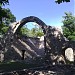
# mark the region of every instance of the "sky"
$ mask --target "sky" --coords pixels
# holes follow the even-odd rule
[[[65,15],[64,12],[72,12],[72,14],[75,14],[74,9],[75,6],[74,5],[75,0],[70,0],[72,1],[68,3],[64,2],[66,3],[57,4],[56,5],[55,0],[9,0],[9,5],[6,5],[5,7],[10,9],[13,14],[15,15],[17,21],[18,21],[26,17],[31,16],[35,16],[39,18],[47,24],[47,25],[59,27],[63,25],[62,22],[63,18],[61,17]]]

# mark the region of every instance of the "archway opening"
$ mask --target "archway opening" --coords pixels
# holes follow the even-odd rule
[[[25,36],[30,37],[39,38],[43,36],[44,36],[43,30],[42,29],[37,23],[33,22],[29,22],[27,23],[21,27],[19,31],[16,33],[19,34],[21,36]]]
[[[41,26],[34,22],[29,22],[23,25],[23,26],[18,30],[17,35],[19,36],[17,38],[21,40],[20,42],[22,41],[25,44],[23,45],[24,47],[22,49],[21,52],[22,52],[22,57],[23,59],[22,60],[24,60],[24,58],[27,59],[28,55],[31,55],[29,56],[30,58],[35,59],[36,57],[44,57],[44,51],[46,51],[44,50],[44,33],[41,27],[40,27]],[[29,54],[27,55],[27,54]],[[22,45],[22,44],[21,45]],[[25,51],[24,50],[25,50]],[[24,53],[23,53],[24,52]]]

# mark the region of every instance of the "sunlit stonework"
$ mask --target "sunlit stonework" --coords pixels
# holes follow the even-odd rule
[[[72,60],[73,63],[74,61],[74,53],[73,55],[74,50],[74,43],[67,40],[66,41],[63,35],[60,30],[56,28],[51,26],[47,26],[43,21],[36,17],[32,16],[29,17],[23,18],[21,21],[17,22],[11,23],[9,28],[8,30],[1,40],[0,45],[0,50],[1,48],[0,55],[0,59],[1,63],[4,59],[4,61],[9,60],[24,60],[29,61],[31,59],[35,59],[36,57],[47,58],[45,59],[47,63],[52,64],[66,64],[67,59],[68,61]],[[40,38],[36,38],[24,37],[19,37],[17,36],[17,32],[19,32],[20,28],[25,24],[29,22],[34,22],[38,24],[36,25],[39,25],[43,31],[44,34],[45,35]],[[73,51],[70,51],[70,53],[71,57],[68,57],[67,50],[69,48],[71,48]]]

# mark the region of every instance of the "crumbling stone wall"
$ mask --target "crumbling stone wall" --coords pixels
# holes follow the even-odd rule
[[[46,31],[46,37],[48,37],[46,38],[47,40],[46,40],[46,43],[47,43],[47,58],[50,57],[49,60],[52,60],[50,62],[54,63],[53,62],[59,62],[59,61],[63,61],[64,64],[66,64],[66,62],[67,60],[69,61],[72,60],[72,62],[74,62],[74,52],[75,52],[75,47],[74,46],[75,45],[75,42],[74,41],[70,41],[66,39],[63,35],[58,29],[55,28],[55,27],[52,27],[50,26],[47,28],[47,31]],[[69,52],[66,51],[69,48],[69,49],[73,49],[70,51],[70,54],[73,57],[68,59],[66,58],[69,57]],[[67,52],[67,57],[66,57],[66,53],[65,52]],[[61,60],[60,60],[61,57]],[[72,51],[73,50],[73,51]],[[53,61],[53,62],[52,61]]]
[[[41,54],[44,55],[45,54],[46,57],[48,61],[50,61],[52,64],[53,62],[59,62],[59,59],[62,58],[61,61],[67,59],[65,58],[65,51],[67,48],[73,48],[73,51],[75,53],[74,49],[75,51],[74,42],[71,42],[67,40],[64,38],[63,34],[60,31],[55,28],[53,28],[54,27],[48,26],[45,23],[38,18],[33,16],[32,16],[22,19],[22,21],[13,23],[10,25],[10,27],[7,33],[5,35],[0,44],[2,46],[2,50],[6,51],[4,53],[6,53],[5,56],[7,60],[9,58],[12,59],[12,58],[15,59],[15,58],[13,58],[13,54],[12,53],[14,53],[14,56],[17,58],[18,58],[18,56],[16,57],[16,55],[19,55],[21,57],[23,56],[21,55],[21,50],[26,50],[28,51],[31,52],[31,56],[30,53],[29,54],[28,53],[26,53],[28,55],[28,57],[32,58],[32,57],[35,57],[35,56],[41,55]],[[44,46],[43,51],[39,49],[38,44],[35,42],[37,40],[33,41],[33,44],[30,41],[27,40],[27,38],[17,38],[15,37],[15,34],[17,34],[19,32],[19,30],[24,24],[26,24],[27,22],[35,22],[38,23],[39,26],[41,27],[44,33],[44,45],[43,46]],[[15,52],[12,52],[16,50],[17,54],[15,54]],[[10,56],[12,56],[11,58],[10,58]],[[65,63],[65,61],[62,62]],[[6,56],[8,55],[9,57]],[[35,44],[37,45],[35,46]],[[43,53],[44,51],[45,53]],[[10,55],[11,53],[12,55]],[[17,46],[15,47],[15,46]],[[32,46],[30,47],[30,46]],[[18,47],[16,48],[16,47]],[[9,50],[11,50],[9,51]],[[12,50],[14,50],[12,51]],[[33,39],[32,39],[33,40]],[[38,47],[38,48],[37,47]],[[18,49],[19,48],[19,49]],[[30,50],[30,51],[29,51]],[[42,51],[42,52],[41,52]]]
[[[5,60],[21,60],[22,56],[22,50],[25,50],[24,57],[24,59],[31,59],[29,58],[33,59],[34,57],[38,57],[42,56],[40,57],[44,56],[44,49],[40,48],[42,49],[39,49],[40,41],[40,39],[38,38],[27,37],[23,37],[19,38],[15,37],[13,40],[13,41],[10,48],[8,48],[8,49],[5,53]]]
[[[8,32],[6,32],[6,33],[2,39],[1,40],[0,44],[2,48],[1,50],[5,51],[4,52],[4,53],[8,51],[9,49],[13,47],[13,43],[15,34],[17,34],[22,26],[28,22],[36,22],[43,30],[43,31],[45,35],[45,31],[46,25],[43,21],[38,18],[34,16],[28,16],[30,17],[23,18],[21,21],[12,23],[11,25],[10,23],[10,26],[8,30]],[[24,44],[24,42],[19,39],[20,43]],[[33,51],[34,52],[33,56],[38,55]],[[18,53],[18,49],[16,47],[16,49]],[[37,48],[36,50],[38,50]],[[18,47],[19,47],[19,46],[18,45]],[[33,46],[33,48],[34,48],[34,47]],[[9,52],[10,52],[10,51],[9,50]],[[19,53],[20,55],[20,52]]]
[[[44,47],[44,36],[42,42],[43,42],[42,46],[43,48],[44,49],[40,48],[41,42],[42,41],[38,38],[22,37],[15,37],[15,35],[13,41],[11,45],[5,53],[4,56],[5,56],[5,60],[21,60],[22,56],[22,50],[25,50],[26,51],[25,55],[25,59],[28,58],[28,59],[31,58],[38,56],[42,56],[43,55],[44,57],[44,50],[45,52]],[[75,47],[75,42],[66,41],[64,37],[61,33],[61,32],[56,29],[57,28],[50,27],[48,31],[47,29],[46,36],[46,49],[47,47],[46,52],[48,57],[46,58],[50,61],[48,62],[52,62],[54,64],[56,62],[57,62],[59,63],[59,59],[61,61],[62,59],[63,63],[65,63],[64,59],[65,61],[64,55],[65,57],[65,50],[68,48],[73,48],[74,51],[75,49],[74,45]],[[28,50],[27,46],[27,44],[29,48],[30,47]],[[75,51],[74,52],[75,54]]]

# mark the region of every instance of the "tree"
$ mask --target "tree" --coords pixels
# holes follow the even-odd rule
[[[7,17],[7,13],[6,12],[2,7],[3,6],[6,4],[9,4],[8,0],[0,0],[0,23],[2,23],[2,17]]]
[[[32,28],[31,31],[32,32],[30,32],[32,37],[36,37],[36,28]]]
[[[70,0],[56,0],[55,2],[59,4],[63,2],[70,2]]]
[[[0,5],[4,5],[9,4],[9,0],[0,0]],[[70,2],[70,0],[55,0],[55,2],[59,4],[63,2]]]
[[[33,37],[40,37],[44,35],[44,34],[41,28],[35,26],[34,28],[30,29],[29,29],[25,26],[23,26],[18,33],[20,36],[24,36]]]
[[[20,29],[19,34],[20,35],[24,35],[29,36],[29,34],[30,30],[26,27],[24,26]]]
[[[10,10],[11,9],[6,8],[8,9],[3,8],[4,12],[6,12],[6,17],[2,17],[2,23],[3,21],[5,25],[9,25],[11,23],[16,21],[16,17],[14,16]]]
[[[44,36],[44,34],[41,28],[38,28],[37,33],[36,31],[36,36],[39,37]]]
[[[7,31],[9,24],[16,21],[16,17],[14,16],[10,10],[11,9],[8,9],[2,8],[2,12],[0,18],[0,33],[3,34]]]
[[[0,6],[7,4],[9,4],[9,1],[7,0],[0,0]]]
[[[65,13],[65,16],[63,18],[65,19],[61,22],[63,22],[63,26],[62,27],[64,36],[70,40],[75,40],[75,16],[72,15],[72,13]]]
[[[7,30],[8,29],[8,25],[12,22],[15,22],[16,20],[15,16],[11,13],[10,9],[6,9],[1,7],[5,5],[10,3],[9,2],[8,0],[0,0],[0,34],[4,34]]]
[[[29,36],[34,37],[40,37],[44,35],[44,34],[41,28],[35,26],[35,28],[32,28],[30,31],[31,35]]]

